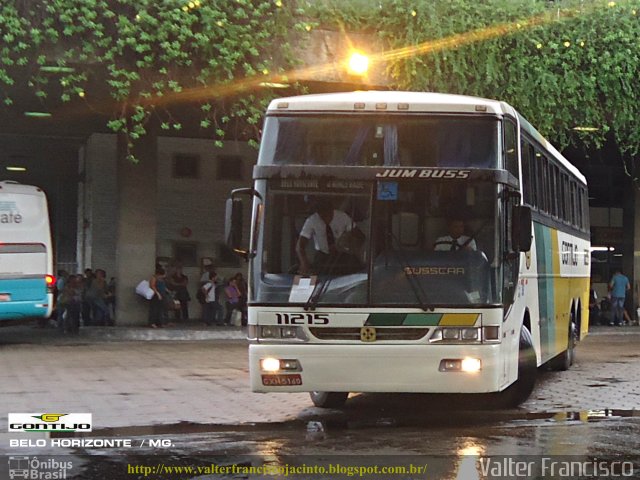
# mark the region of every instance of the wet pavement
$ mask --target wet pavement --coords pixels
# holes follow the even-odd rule
[[[151,341],[140,341],[121,330],[117,342],[86,331],[78,337],[62,337],[56,332],[18,329],[6,332],[0,345],[1,383],[0,403],[10,412],[72,411],[93,413],[94,430],[86,439],[129,439],[133,447],[53,447],[45,434],[24,434],[18,438],[45,439],[46,447],[10,447],[17,434],[6,434],[6,416],[0,418],[0,451],[5,455],[68,455],[74,462],[73,478],[275,478],[232,474],[192,473],[149,476],[134,468],[152,465],[201,467],[212,464],[265,465],[285,466],[307,461],[314,465],[334,463],[342,466],[430,464],[428,474],[397,478],[502,478],[483,474],[476,462],[469,465],[466,456],[557,456],[570,455],[572,459],[626,459],[634,465],[634,478],[640,478],[640,374],[640,327],[610,328],[596,328],[579,347],[576,363],[569,372],[540,372],[540,380],[531,398],[517,410],[493,410],[487,396],[395,395],[380,394],[352,395],[343,411],[316,409],[305,394],[256,394],[249,392],[246,345],[239,330],[217,330],[199,334],[214,337],[196,341],[186,333],[165,333]],[[333,474],[294,477],[299,478],[339,478]],[[0,479],[4,471],[0,461]]]

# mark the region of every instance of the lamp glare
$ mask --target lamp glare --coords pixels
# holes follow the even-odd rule
[[[369,60],[367,56],[359,52],[353,52],[350,57],[348,64],[349,72],[355,75],[363,75],[367,73],[369,65]]]

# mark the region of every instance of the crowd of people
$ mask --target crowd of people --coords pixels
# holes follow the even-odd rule
[[[83,274],[70,274],[64,270],[59,270],[55,286],[56,306],[53,317],[62,332],[74,334],[78,333],[80,326],[115,326],[116,286],[114,276],[107,282],[107,273],[102,269],[93,270],[87,267]]]
[[[238,273],[226,281],[218,276],[213,266],[207,266],[200,279],[197,289],[196,299],[202,306],[202,321],[208,325],[240,325],[245,326],[247,322],[247,284],[242,273]],[[176,322],[190,320],[189,309],[189,303],[191,299],[188,289],[189,279],[184,273],[180,265],[171,266],[168,271],[161,265],[156,265],[154,273],[149,280],[149,288],[154,292],[149,301],[149,312],[148,323],[151,328],[161,328],[166,325],[172,325]],[[169,318],[173,314],[173,321]]]
[[[590,289],[589,309],[590,315],[590,323],[593,325],[603,325],[616,326],[631,325],[638,322],[633,320],[633,296],[629,294],[631,290],[631,284],[628,278],[624,275],[620,269],[616,269],[608,285],[608,294],[600,300],[594,288]]]

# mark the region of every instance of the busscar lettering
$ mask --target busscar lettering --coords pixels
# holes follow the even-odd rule
[[[387,169],[376,174],[376,178],[422,178],[445,179],[464,179],[468,178],[471,170],[449,169],[426,168],[428,169]]]
[[[466,270],[462,267],[432,267],[422,266],[420,267],[405,267],[404,271],[406,275],[464,275]]]

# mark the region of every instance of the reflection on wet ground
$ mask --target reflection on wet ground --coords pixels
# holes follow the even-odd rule
[[[344,466],[429,464],[429,475],[410,478],[469,480],[501,477],[483,475],[478,465],[479,457],[503,458],[507,456],[536,462],[543,456],[551,456],[555,459],[568,458],[572,461],[591,461],[596,458],[629,460],[640,474],[640,461],[636,455],[640,448],[640,412],[610,410],[552,413],[466,411],[446,410],[412,415],[390,408],[385,415],[367,417],[367,412],[357,411],[337,412],[328,418],[309,418],[278,424],[215,425],[185,424],[166,426],[118,429],[93,432],[92,436],[101,437],[112,435],[133,438],[136,445],[140,438],[171,439],[172,447],[164,450],[148,447],[117,451],[104,449],[100,452],[75,451],[81,454],[93,454],[80,479],[127,478],[119,475],[126,464],[155,464],[160,459],[164,464],[183,465],[235,464],[240,465],[318,465],[339,464]],[[185,477],[203,479],[248,477],[210,475]],[[335,475],[317,476],[294,476],[293,478],[336,478]],[[584,478],[579,476],[554,478]]]
[[[127,466],[162,463],[166,465],[263,465],[280,466],[305,464],[314,465],[339,464],[345,466],[406,465],[421,462],[429,464],[429,475],[411,478],[470,480],[501,477],[483,475],[478,463],[480,457],[540,459],[540,455],[584,461],[596,458],[625,458],[632,462],[640,476],[640,459],[636,456],[640,448],[640,411],[611,409],[557,412],[530,412],[523,409],[503,410],[470,410],[468,401],[446,396],[420,395],[376,395],[354,395],[344,409],[322,413],[315,409],[308,409],[294,421],[279,423],[251,423],[232,425],[185,423],[95,430],[83,437],[104,438],[131,438],[136,449],[74,449],[67,452],[83,459],[84,465],[77,480],[133,478],[125,473]],[[235,475],[192,475],[179,478],[209,479],[218,478],[248,478]],[[148,439],[165,440],[171,447],[149,446]],[[325,479],[346,478],[333,475],[291,477]],[[57,438],[74,435],[56,434]],[[153,478],[176,478],[169,476],[157,476]]]
[[[610,409],[569,412],[529,412],[522,410],[486,411],[453,410],[449,409],[420,414],[388,411],[374,415],[362,410],[352,412],[346,411],[335,411],[328,415],[309,417],[281,423],[249,423],[232,425],[202,424],[186,422],[168,425],[135,426],[100,429],[96,429],[91,433],[68,433],[52,432],[50,438],[85,437],[117,437],[202,434],[235,433],[240,434],[279,431],[307,431],[307,436],[316,432],[324,433],[329,430],[335,432],[388,428],[450,429],[486,426],[491,427],[507,427],[512,423],[522,426],[524,422],[541,423],[545,422],[568,423],[588,423],[632,417],[640,418],[640,410],[620,410]]]

